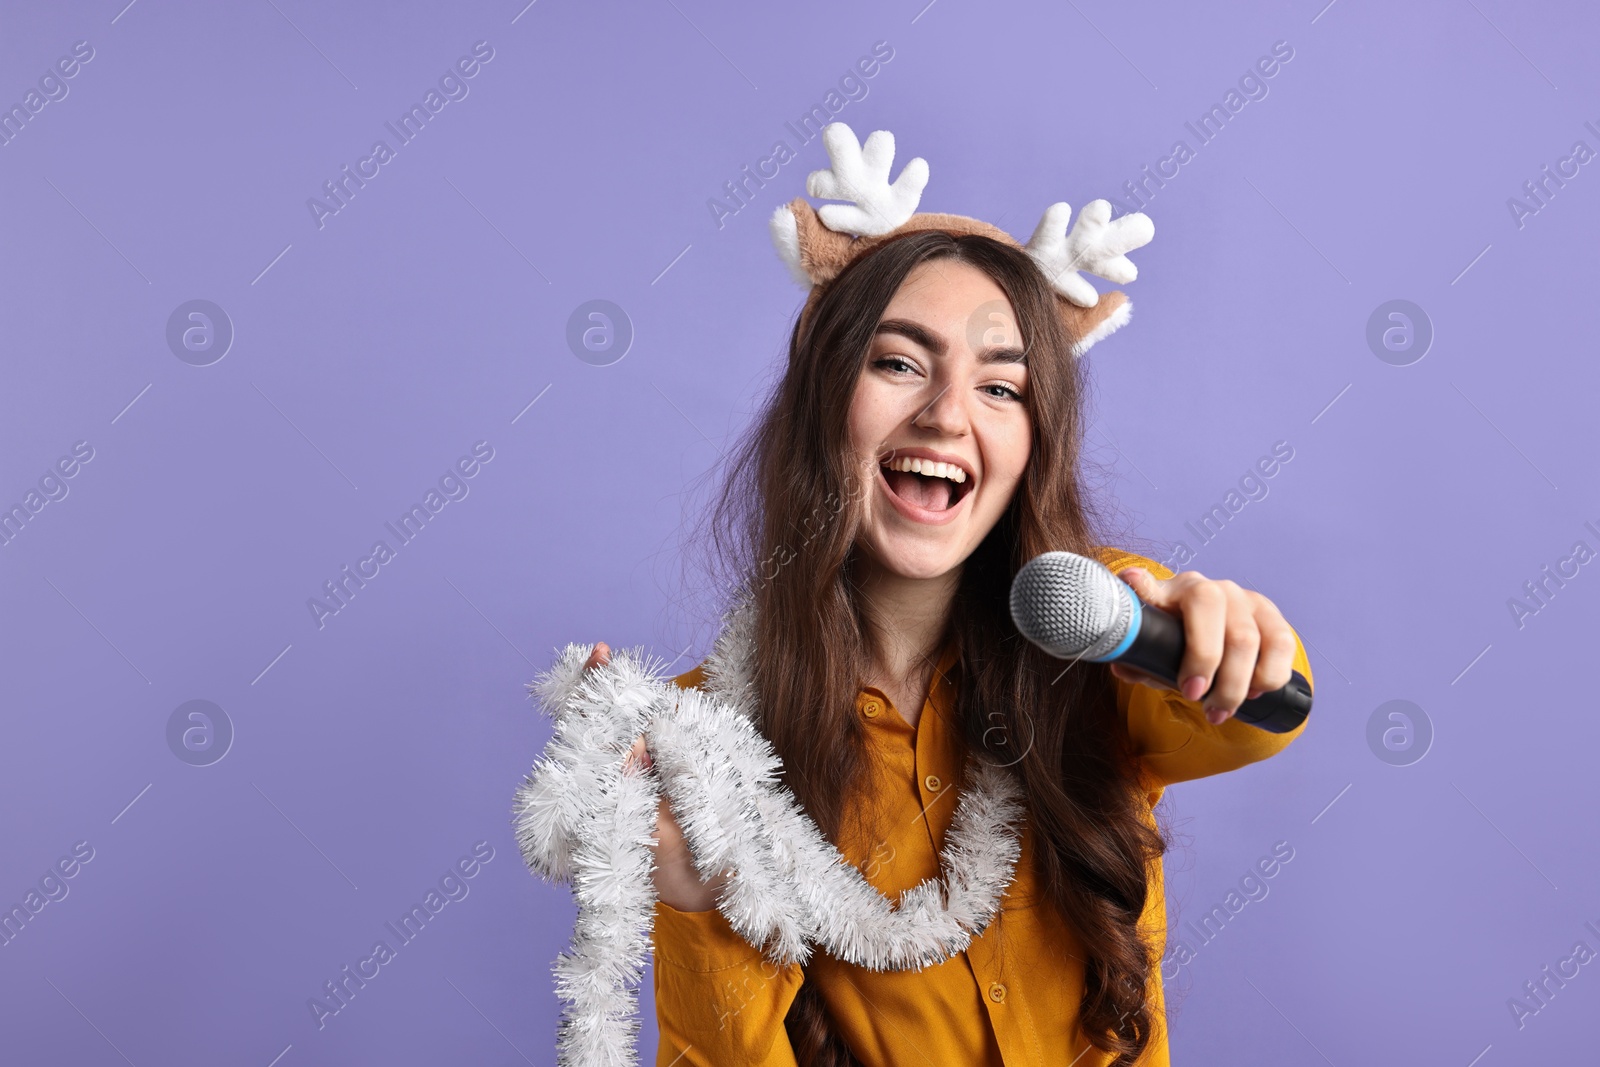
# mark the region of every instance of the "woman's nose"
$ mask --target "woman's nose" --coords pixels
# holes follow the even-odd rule
[[[936,392],[912,420],[913,425],[949,436],[959,436],[965,433],[968,427],[968,417],[963,393],[950,381],[929,383],[936,387]]]

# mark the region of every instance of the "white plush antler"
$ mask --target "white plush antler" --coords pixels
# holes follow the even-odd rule
[[[863,146],[848,125],[837,121],[824,127],[823,139],[832,164],[830,169],[810,172],[807,181],[807,193],[816,198],[851,201],[851,204],[828,204],[817,210],[823,224],[833,231],[861,236],[881,235],[897,229],[913,216],[928,179],[928,165],[920,156],[909,161],[892,185],[888,177],[894,154],[894,135],[883,129],[870,134]]]
[[[1083,270],[1117,284],[1125,284],[1137,279],[1137,268],[1125,254],[1146,244],[1153,238],[1153,223],[1144,213],[1134,212],[1112,220],[1109,201],[1098,199],[1084,206],[1070,232],[1064,232],[1072,210],[1067,202],[1057,202],[1047,209],[1026,248],[1048,276],[1056,290],[1079,307],[1094,307],[1098,302],[1099,292],[1077,272]]]

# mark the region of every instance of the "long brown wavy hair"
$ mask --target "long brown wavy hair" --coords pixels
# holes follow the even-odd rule
[[[967,745],[1013,767],[1024,787],[1040,883],[1086,950],[1086,983],[1078,1014],[1082,1030],[1121,1067],[1135,1063],[1151,1039],[1155,1020],[1145,997],[1156,959],[1137,925],[1147,901],[1147,869],[1166,852],[1167,839],[1142,819],[1143,798],[1108,668],[1082,662],[1068,670],[1021,638],[1008,614],[1008,586],[1021,565],[1042,551],[1062,549],[1093,556],[1102,544],[1103,514],[1091,500],[1083,474],[1086,376],[1048,281],[1026,252],[987,237],[924,230],[896,238],[852,262],[820,293],[811,313],[796,320],[789,344],[787,366],[761,413],[735,451],[709,517],[715,571],[754,597],[758,608],[754,684],[762,729],[782,759],[785,783],[833,842],[846,816],[862,818],[867,805],[854,803],[864,783],[863,729],[853,709],[867,672],[870,634],[856,591],[857,533],[878,458],[852,454],[846,418],[878,321],[909,272],[921,262],[944,259],[970,264],[994,280],[1010,300],[1027,357],[1032,446],[1025,473],[1006,511],[964,564],[947,623],[959,650],[957,716]],[[789,1011],[785,1025],[801,1067],[844,1067],[857,1062],[832,1024],[816,987],[807,981]]]

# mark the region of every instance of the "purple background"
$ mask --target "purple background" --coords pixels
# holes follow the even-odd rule
[[[1168,862],[1173,927],[1213,907],[1277,840],[1296,855],[1168,987],[1174,1056],[1180,1063],[1523,1064],[1591,1056],[1600,964],[1588,965],[1520,1029],[1506,1003],[1600,924],[1600,865],[1592,843],[1596,709],[1568,665],[1593,662],[1600,580],[1587,566],[1519,628],[1506,602],[1598,528],[1592,315],[1600,166],[1586,165],[1520,226],[1506,202],[1600,124],[1594,10],[1576,3],[1178,3],[713,5],[697,0],[636,4],[110,3],[6,6],[0,42],[0,103],[15,103],[80,39],[95,56],[0,152],[5,389],[0,390],[0,503],[9,509],[80,439],[95,455],[0,553],[6,627],[0,902],[12,906],[78,840],[95,855],[0,954],[6,1061],[87,1064],[554,1063],[551,962],[571,934],[571,898],[524,868],[508,825],[512,793],[549,734],[522,688],[565,642],[604,639],[698,661],[713,634],[677,570],[690,490],[751,418],[802,297],[772,250],[765,220],[827,157],[787,129],[881,40],[894,54],[837,115],[860,135],[884,127],[932,169],[922,208],[990,219],[1025,241],[1047,204],[1114,196],[1176,140],[1280,39],[1295,55],[1147,204],[1158,237],[1139,253],[1133,324],[1095,349],[1094,454],[1117,474],[1110,488],[1139,535],[1171,544],[1280,439],[1295,455],[1191,565],[1272,596],[1310,646],[1319,706],[1307,734],[1270,762],[1170,790],[1167,807],[1183,836]],[[469,488],[319,630],[306,604],[480,440],[495,450]],[[454,901],[320,1031],[306,1004],[480,840],[495,853]],[[426,128],[319,229],[306,204],[481,39],[495,54]],[[619,363],[590,366],[567,347],[567,317],[592,298],[620,304],[637,335]],[[1403,367],[1380,360],[1365,340],[1369,315],[1392,298],[1420,304],[1436,333],[1426,357]],[[168,349],[167,318],[193,298],[220,304],[237,334],[224,359],[194,367]],[[167,745],[168,718],[195,698],[220,705],[236,733],[220,763],[188,766]],[[1396,698],[1419,705],[1435,733],[1424,760],[1391,766],[1368,744],[1369,717]],[[719,228],[706,202],[782,138],[800,155]],[[642,1049],[656,1043],[647,975]]]

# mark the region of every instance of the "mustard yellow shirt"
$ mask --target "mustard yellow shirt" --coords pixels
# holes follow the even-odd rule
[[[738,935],[718,910],[687,913],[657,902],[653,939],[655,1000],[659,1032],[657,1067],[797,1067],[783,1021],[803,979],[817,983],[834,1024],[865,1067],[956,1064],[977,1067],[1105,1067],[1113,1058],[1090,1045],[1077,1025],[1085,971],[1080,943],[1045,897],[1034,875],[1032,826],[1025,820],[1016,872],[996,918],[965,952],[921,971],[875,973],[815,951],[805,974],[798,963],[778,968]],[[877,687],[862,688],[856,700],[871,743],[882,757],[872,788],[881,801],[877,839],[864,842],[846,834],[839,849],[889,899],[939,873],[938,855],[957,800],[954,788],[963,759],[959,725],[951,721],[956,693],[947,675],[956,662],[955,648],[946,645],[915,729]],[[1218,726],[1206,721],[1201,705],[1171,691],[1116,681],[1117,700],[1137,752],[1145,785],[1147,823],[1166,785],[1234,769],[1275,755],[1306,728],[1278,735],[1230,718]],[[1155,960],[1148,993],[1156,1026],[1141,1067],[1170,1067],[1160,964],[1166,941],[1163,872],[1159,861],[1150,867],[1150,891],[1141,923],[1151,933]],[[1142,556],[1107,549],[1100,556],[1113,569],[1137,564],[1164,579],[1173,572]],[[1310,682],[1313,675],[1297,634],[1294,667]],[[674,679],[681,688],[702,685],[700,667]]]

